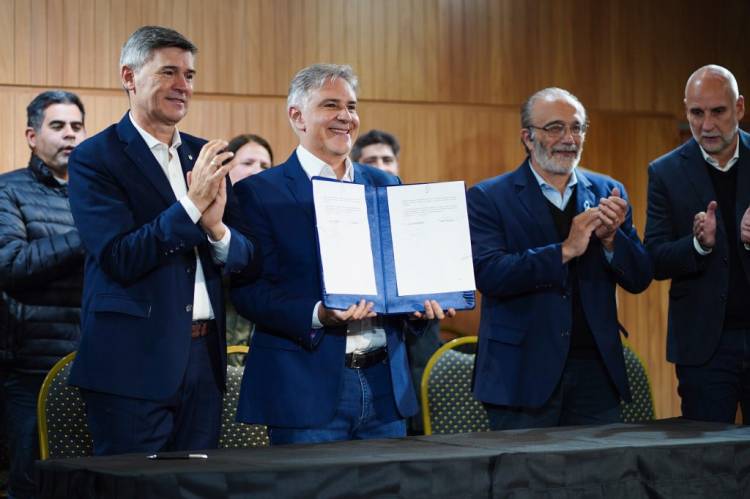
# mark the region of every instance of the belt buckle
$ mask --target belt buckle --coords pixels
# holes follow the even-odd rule
[[[356,353],[352,353],[352,359],[350,364],[350,368],[359,369],[362,367],[360,360],[364,358],[364,355]]]
[[[387,355],[385,355],[385,347],[382,347],[375,350],[362,353],[357,353],[353,352],[347,355],[348,360],[347,367],[355,369],[365,369],[387,359]],[[375,359],[382,357],[384,358],[376,362]]]
[[[191,338],[199,338],[208,335],[210,327],[210,320],[196,320],[191,323]]]

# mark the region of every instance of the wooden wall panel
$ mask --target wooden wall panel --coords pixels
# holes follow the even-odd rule
[[[570,89],[595,109],[682,114],[681,95],[686,78],[697,66],[714,61],[734,70],[741,83],[750,81],[750,68],[744,59],[741,28],[750,15],[750,4],[744,0],[725,0],[710,10],[701,1],[625,2],[614,0],[541,0],[532,2],[510,0],[133,0],[1,0],[0,7],[5,28],[0,35],[0,68],[14,68],[0,75],[0,82],[17,85],[118,88],[117,62],[122,41],[138,26],[149,23],[169,25],[185,33],[200,47],[198,91],[219,94],[284,96],[291,74],[311,62],[351,63],[361,75],[363,99],[417,102],[519,104],[532,90],[555,84]],[[705,26],[722,36],[698,36],[695,26]]]
[[[14,22],[13,15],[13,0],[0,0],[0,47],[4,47],[0,52],[0,84],[11,84],[14,80],[14,32],[12,27]]]
[[[24,138],[26,104],[41,90],[57,86],[80,93],[87,107],[87,125],[90,135],[120,118],[128,106],[120,87],[118,65],[120,47],[130,33],[142,24],[166,24],[186,34],[198,45],[196,97],[181,130],[207,137],[226,137],[249,131],[268,137],[279,161],[286,158],[296,142],[287,122],[284,99],[290,78],[299,68],[314,62],[350,63],[360,76],[362,131],[375,127],[392,131],[401,139],[403,178],[409,182],[464,179],[468,185],[515,168],[525,156],[519,142],[518,106],[530,93],[548,85],[563,86],[578,95],[590,111],[592,124],[582,163],[624,181],[634,208],[634,220],[641,233],[645,222],[647,162],[677,145],[677,119],[683,120],[682,95],[687,75],[702,64],[720,63],[734,71],[743,90],[750,82],[742,29],[750,15],[748,0],[723,0],[708,10],[702,0],[631,1],[599,0],[131,0],[0,0],[0,172],[24,165],[29,155]],[[665,360],[666,283],[655,283],[646,293],[636,296],[619,293],[620,317],[631,333],[630,341],[647,362],[657,397],[657,415],[665,417],[679,413],[672,368]],[[478,312],[464,313],[451,322],[469,331],[477,331]]]
[[[0,167],[0,171],[4,172],[15,168],[21,164],[15,164],[14,144],[23,140],[19,135],[22,131],[16,130],[15,125],[18,120],[6,119],[0,119],[0,149],[3,153],[4,162]],[[0,91],[0,108],[9,116],[13,109],[13,101],[14,93]]]

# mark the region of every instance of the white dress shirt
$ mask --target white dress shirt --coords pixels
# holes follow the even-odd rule
[[[569,201],[572,197],[573,189],[578,182],[577,177],[573,168],[568,181],[564,193],[562,194],[554,187],[547,183],[545,179],[540,175],[536,171],[531,164],[529,166],[546,199],[559,209],[560,211],[564,211]]]
[[[176,197],[183,207],[192,221],[197,224],[200,219],[201,212],[187,195],[187,188],[177,149],[182,144],[179,132],[176,127],[170,145],[161,142],[139,126],[133,118],[132,112],[129,117],[133,125],[144,140],[165,174]],[[203,268],[196,248],[194,248],[196,263],[194,294],[192,313],[193,320],[213,319],[215,317],[207,290]],[[231,234],[227,229],[224,236],[220,241],[215,241],[208,237],[211,246],[213,259],[219,263],[225,263],[228,254]]]
[[[386,337],[380,316],[373,318],[367,318],[356,321],[352,321],[347,324],[347,330],[346,353],[356,352],[361,353],[384,347],[386,343]],[[297,157],[308,178],[316,176],[335,179],[337,178],[332,167],[308,151],[300,144],[296,150]],[[353,164],[347,157],[345,171],[341,181],[354,182]],[[318,301],[315,306],[312,315],[312,327],[318,329],[324,327],[318,317],[318,309],[322,302]]]

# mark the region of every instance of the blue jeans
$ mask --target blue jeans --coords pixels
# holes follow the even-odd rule
[[[562,426],[606,424],[621,422],[620,397],[601,359],[586,359],[568,358],[561,379],[549,400],[541,408],[531,408],[504,406],[485,404],[488,413],[491,430],[535,428]]]
[[[681,407],[683,416],[689,419],[730,423],[734,423],[738,402],[742,408],[743,424],[750,424],[750,330],[724,330],[722,334],[719,344],[714,354],[707,363],[699,366],[691,366],[677,365],[678,391],[681,397]]]
[[[272,445],[296,443],[315,443],[342,440],[386,438],[397,438],[406,436],[406,422],[401,418],[395,403],[389,367],[386,363],[379,363],[366,369],[343,368],[341,393],[335,416],[330,422],[320,428],[291,428],[271,427],[268,432]]]
[[[38,394],[44,378],[44,374],[36,374],[26,373],[10,370],[7,374],[4,385],[5,393],[5,416],[10,458],[10,468],[8,488],[9,497],[16,499],[33,497],[36,491],[34,480],[34,461],[39,458],[37,423],[36,411]]]

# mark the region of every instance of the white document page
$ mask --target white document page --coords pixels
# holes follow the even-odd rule
[[[313,181],[313,191],[325,291],[330,294],[377,295],[377,290],[375,276],[364,186],[350,183],[325,181]]]
[[[387,189],[398,293],[401,296],[475,290],[475,285],[464,181],[448,182],[400,186]]]

